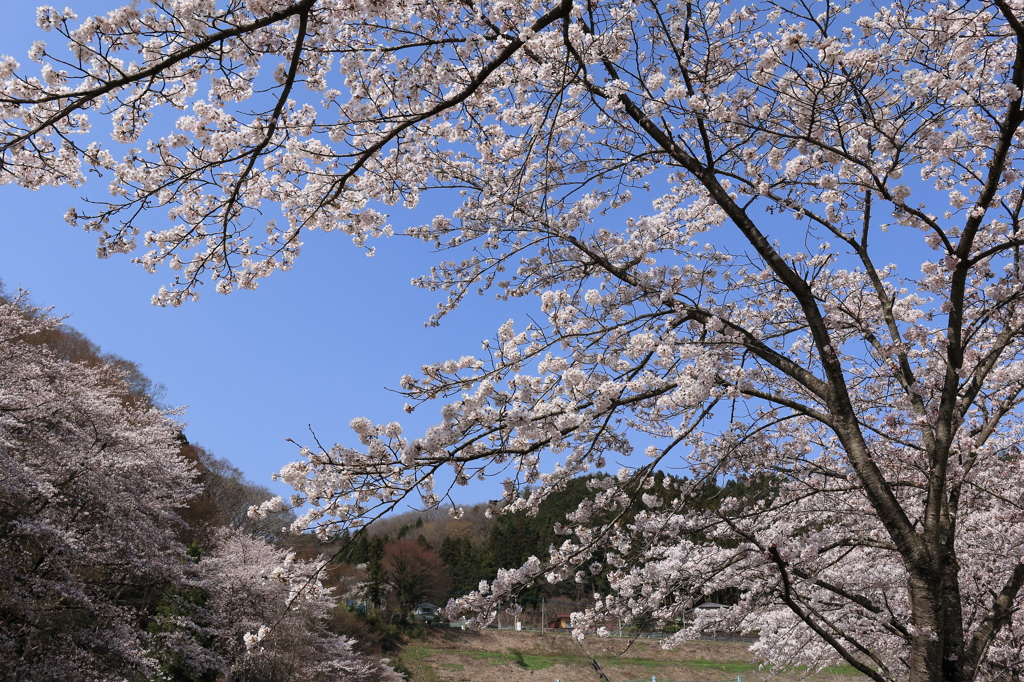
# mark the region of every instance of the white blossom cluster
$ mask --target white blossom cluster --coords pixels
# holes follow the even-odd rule
[[[483,3],[313,0],[167,0],[80,21],[65,11],[40,10],[40,25],[70,45],[70,58],[41,42],[31,50],[40,75],[29,75],[10,57],[0,62],[0,179],[29,187],[82,182],[88,169],[105,173],[113,198],[67,218],[99,234],[101,255],[140,250],[139,264],[178,273],[155,303],[173,306],[196,296],[203,277],[225,294],[293,264],[305,229],[342,230],[359,246],[392,231],[387,207],[419,205],[426,194],[457,197],[457,208],[404,232],[446,254],[416,285],[442,292],[435,323],[473,292],[540,299],[537,320],[502,325],[477,354],[432,364],[400,381],[411,411],[438,399],[441,419],[421,435],[358,418],[351,423],[358,445],[307,449],[279,475],[298,492],[250,512],[304,507],[296,526],[329,535],[365,524],[413,495],[428,507],[447,500],[442,468],[460,485],[488,475],[505,477],[505,497],[494,510],[531,510],[578,474],[619,467],[559,529],[564,543],[448,607],[490,617],[532,579],[579,580],[600,573],[612,587],[574,620],[581,634],[611,615],[672,620],[715,590],[734,589],[741,595],[720,626],[760,632],[759,655],[768,663],[822,665],[842,660],[876,682],[1019,677],[1024,643],[1020,411],[1024,382],[1021,253],[1024,2],[758,3],[497,0]],[[698,508],[688,504],[706,483],[726,477],[762,486],[761,495]],[[88,134],[97,114],[111,121],[115,142],[133,146],[119,158]],[[667,497],[650,491],[654,471],[673,466],[689,474]],[[138,143],[158,108],[182,110],[173,127]],[[168,212],[170,227],[141,234],[141,216],[154,207]],[[282,227],[259,216],[272,204],[284,214]],[[680,636],[712,626],[703,613]],[[646,457],[631,461],[639,437]]]
[[[324,621],[338,600],[317,580],[324,561],[302,561],[243,530],[223,528],[205,543],[213,549],[196,563],[178,537],[185,525],[178,512],[199,494],[195,470],[181,454],[180,424],[133,389],[116,362],[78,362],[64,355],[79,339],[60,345],[61,320],[31,306],[22,294],[12,300],[0,296],[0,551],[3,569],[0,579],[0,661],[9,679],[41,682],[78,679],[83,681],[195,679],[212,675],[286,682],[400,682],[403,678],[383,660],[355,651],[352,640],[327,632]]]
[[[70,361],[45,345],[44,338],[59,328],[62,321],[30,306],[23,295],[11,300],[0,297],[0,562],[0,663],[12,680],[113,679],[131,670],[149,675],[156,666],[129,596],[143,594],[154,585],[191,583],[183,560],[184,550],[174,535],[182,524],[175,511],[197,492],[193,469],[178,455],[177,425],[172,416],[142,401],[133,401],[124,373],[109,363],[93,366]]]
[[[200,562],[200,569],[208,577],[205,584],[208,608],[221,617],[221,641],[226,644],[220,653],[230,664],[225,672],[229,679],[318,680],[336,680],[340,682],[400,682],[406,678],[387,665],[387,660],[361,654],[353,648],[354,640],[327,632],[322,624],[338,600],[317,579],[324,562],[296,560],[294,553],[281,550],[260,539],[239,531],[226,529],[220,532],[215,552]]]

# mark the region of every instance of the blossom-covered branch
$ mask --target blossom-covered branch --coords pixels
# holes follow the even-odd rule
[[[345,3],[334,0],[162,0],[143,10],[133,5],[72,27],[73,16],[45,8],[39,22],[72,43],[68,58],[39,43],[29,56],[43,65],[32,77],[7,57],[0,68],[0,178],[29,187],[83,181],[83,167],[111,174],[112,197],[67,218],[99,233],[101,255],[137,250],[141,216],[152,207],[167,210],[171,226],[144,234],[140,265],[179,272],[154,302],[173,306],[197,295],[204,277],[225,293],[293,265],[304,229],[343,230],[362,248],[374,237],[402,232],[451,255],[415,282],[443,294],[434,324],[473,291],[539,299],[540,319],[502,325],[479,353],[433,364],[400,381],[412,411],[441,400],[439,423],[411,438],[399,424],[352,420],[358,446],[311,447],[281,473],[306,511],[299,524],[328,534],[360,526],[414,494],[430,506],[450,495],[437,474],[449,469],[455,487],[478,477],[505,476],[504,510],[532,509],[578,474],[620,466],[560,528],[564,543],[449,607],[488,615],[531,580],[605,575],[612,589],[575,620],[581,633],[610,615],[672,620],[715,589],[738,589],[738,603],[718,619],[761,634],[755,650],[770,663],[822,666],[843,660],[876,680],[973,680],[1020,674],[1024,631],[1019,615],[1023,534],[1020,438],[1024,348],[1020,314],[1024,49],[1020,0],[964,5],[920,1],[720,4],[717,0],[616,2]],[[134,144],[159,106],[188,112],[120,159],[87,132],[98,112],[112,122],[115,144]],[[723,475],[760,487],[761,495],[696,511],[685,502],[705,482]],[[415,207],[427,193],[452,199],[458,207],[423,224],[396,230],[389,206]],[[656,468],[685,469],[670,499],[647,492]],[[704,613],[679,636],[695,634],[712,616]],[[273,206],[287,226],[262,217]],[[639,441],[650,460],[632,462]],[[280,499],[252,513],[286,507]]]

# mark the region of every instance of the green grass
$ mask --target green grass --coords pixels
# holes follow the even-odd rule
[[[828,667],[823,670],[826,672],[843,675],[856,676],[864,676],[861,672],[851,666],[845,665]]]
[[[732,674],[741,674],[745,672],[751,672],[758,669],[758,665],[754,664],[737,662],[735,663],[720,663],[712,662],[700,659],[685,661],[685,666],[716,670]]]
[[[542,670],[559,664],[590,667],[590,659],[585,656],[564,654],[530,654],[511,648],[503,652],[472,651],[447,649],[441,650],[423,646],[410,645],[403,648],[400,660],[413,673],[418,682],[437,682],[437,674],[426,659],[432,655],[442,653],[480,661],[487,661],[492,665],[499,666],[511,663],[525,670]],[[612,669],[627,666],[641,666],[655,672],[660,669],[675,667],[690,667],[720,674],[707,677],[733,677],[758,670],[757,664],[738,662],[715,662],[699,659],[668,661],[629,656],[620,657],[596,656],[603,669]],[[843,675],[860,676],[860,672],[849,666],[827,667],[826,672]],[[465,669],[465,665],[454,663],[440,663],[437,667],[449,671],[459,671]]]
[[[507,651],[509,655],[515,664],[525,669],[529,669],[529,666],[524,657],[523,652],[515,648],[509,648]]]
[[[717,663],[708,661],[701,659],[684,661],[686,666],[715,670],[737,675],[758,670],[759,666],[755,664],[738,663]],[[844,665],[838,666],[826,667],[823,672],[842,675],[857,676],[863,676],[860,672],[851,666]],[[806,670],[806,666],[795,666],[796,669]]]
[[[863,673],[852,667],[847,665],[841,665],[837,666],[828,666],[822,669],[821,672],[830,674],[859,677],[864,677]],[[796,665],[786,667],[787,670],[797,670],[806,672],[808,670],[807,666]],[[758,666],[751,666],[751,670],[756,670]],[[736,670],[741,674],[743,671]],[[717,664],[710,664],[714,666]],[[724,667],[720,669],[726,669]]]
[[[531,654],[511,649],[506,652],[490,652],[455,650],[443,650],[444,653],[477,660],[485,660],[494,665],[501,665],[511,662],[527,670],[541,670],[558,664],[590,666],[590,661],[587,657],[561,654]],[[637,665],[653,669],[680,666],[686,666],[718,671],[732,675],[757,670],[757,665],[738,663],[715,663],[703,660],[689,661],[664,661],[632,657],[613,657],[601,656],[596,658],[603,667],[618,667],[628,665]],[[407,646],[403,652],[403,660],[406,654],[419,661],[425,656],[441,652],[427,647]]]
[[[435,651],[425,647],[405,647],[402,651],[400,655],[396,657],[398,662],[410,673],[409,678],[417,680],[419,682],[440,682],[436,672],[428,661],[422,660],[427,656],[431,655]]]

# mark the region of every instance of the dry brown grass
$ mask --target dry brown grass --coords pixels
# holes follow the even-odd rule
[[[506,631],[463,632],[458,630],[434,630],[424,639],[411,642],[397,659],[413,674],[409,682],[517,682],[601,682],[591,665],[590,657],[596,658],[611,682],[646,681],[655,676],[659,682],[734,682],[739,674],[745,682],[765,682],[769,673],[757,669],[744,643],[704,641],[688,642],[673,651],[662,650],[657,640],[639,640],[631,644],[625,639],[587,638],[581,647],[566,633],[555,634],[521,633]],[[847,671],[829,671],[808,675],[799,670],[773,675],[772,682],[860,682],[862,678]]]

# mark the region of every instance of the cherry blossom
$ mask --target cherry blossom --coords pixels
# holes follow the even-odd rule
[[[366,250],[374,238],[404,233],[442,252],[440,263],[413,281],[441,295],[434,324],[474,292],[539,299],[537,319],[504,323],[474,356],[478,341],[400,381],[411,411],[440,400],[440,420],[422,433],[356,418],[350,445],[308,448],[279,475],[298,492],[251,513],[302,507],[296,526],[329,535],[359,527],[411,498],[435,506],[450,496],[442,481],[503,476],[506,497],[493,511],[532,509],[575,475],[617,469],[562,526],[563,544],[448,607],[489,617],[533,579],[581,579],[589,571],[604,571],[612,587],[574,621],[583,635],[609,615],[673,620],[715,589],[739,589],[737,606],[691,620],[681,638],[717,624],[761,633],[756,651],[767,663],[825,665],[842,660],[873,680],[972,680],[1019,676],[1022,663],[1021,396],[1023,389],[1020,246],[1024,4],[1017,0],[965,5],[912,0],[797,4],[648,1],[342,2],[338,0],[164,0],[85,19],[44,7],[38,18],[49,39],[34,45],[24,68],[11,57],[0,59],[0,179],[27,187],[82,183],[93,170],[107,179],[111,198],[68,210],[67,220],[97,233],[100,257],[126,252],[149,271],[174,271],[153,302],[172,306],[197,297],[203,280],[226,294],[293,265],[305,230],[341,231]],[[726,478],[763,490],[759,499],[722,499],[713,511],[694,512],[685,502],[707,482]],[[456,208],[411,228],[393,225],[427,195],[454,200]],[[674,468],[687,474],[670,500],[648,492],[654,471]],[[150,228],[151,208],[170,218],[164,228]],[[98,121],[110,127],[112,143],[92,131]]]
[[[400,682],[405,678],[387,665],[387,661],[362,654],[353,649],[354,641],[328,632],[324,627],[327,616],[338,600],[315,578],[322,568],[322,563],[296,560],[293,554],[275,547],[264,540],[241,531],[225,529],[219,534],[216,551],[200,562],[199,568],[205,579],[204,586],[208,599],[207,606],[220,624],[216,648],[228,663],[224,672],[232,679],[296,680],[350,682]]]
[[[63,359],[44,344],[40,337],[60,327],[60,320],[27,305],[24,296],[12,300],[0,299],[0,491],[0,553],[4,558],[0,589],[0,660],[12,678],[28,680],[106,680],[153,672],[156,665],[140,613],[168,585],[186,585],[192,582],[176,532],[183,525],[175,512],[197,492],[192,468],[179,455],[178,424],[166,413],[143,401],[133,400],[124,373],[109,363],[92,366]]]

